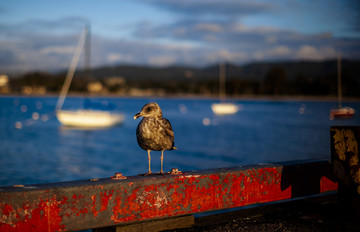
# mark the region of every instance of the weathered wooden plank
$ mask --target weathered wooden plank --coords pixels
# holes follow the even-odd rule
[[[208,211],[238,207],[252,204],[276,201],[337,190],[337,184],[330,178],[331,168],[329,161],[315,161],[303,163],[269,164],[185,172],[175,175],[163,175],[133,176],[117,180],[109,178],[90,181],[90,180],[35,185],[0,187],[0,231],[63,231],[105,227],[143,221],[191,214]]]
[[[340,204],[343,208],[343,212],[349,214],[348,216],[360,224],[360,152],[359,153],[360,146],[360,127],[350,126],[333,126],[330,131],[331,137],[331,151],[332,169],[335,177],[339,184],[339,192],[338,196]]]
[[[360,159],[359,155],[360,135],[360,127],[340,126],[331,127],[331,140],[332,156],[333,172],[338,180],[339,180],[358,195],[360,195]]]

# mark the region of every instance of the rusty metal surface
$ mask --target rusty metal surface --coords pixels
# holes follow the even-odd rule
[[[175,216],[243,206],[251,204],[270,202],[332,191],[337,190],[337,183],[333,182],[330,177],[331,168],[328,161],[316,161],[309,163],[295,163],[262,165],[184,172],[174,175],[133,176],[118,180],[110,178],[48,184],[4,187],[0,187],[0,231],[56,231],[77,230],[118,225],[123,223]]]

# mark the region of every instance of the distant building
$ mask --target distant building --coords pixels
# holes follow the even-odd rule
[[[128,93],[131,96],[153,96],[154,94],[153,90],[151,89],[143,89],[135,88],[131,88]]]
[[[27,86],[23,86],[21,91],[23,95],[24,94],[27,95],[33,95],[31,94],[38,95],[44,95],[48,92],[47,91],[45,86],[31,86],[25,85]]]
[[[9,79],[7,75],[3,74],[1,74],[0,77],[0,87],[3,87],[8,85]]]
[[[98,81],[94,82],[90,82],[87,86],[87,88],[88,92],[93,93],[99,93],[103,91],[104,89],[104,87],[102,83]]]
[[[10,92],[8,84],[9,84],[9,79],[7,75],[3,74],[1,74],[0,77],[0,93],[8,93]]]
[[[109,77],[105,79],[104,80],[105,85],[108,91],[112,92],[113,93],[124,94],[125,92],[126,81],[125,78],[121,77],[113,76],[115,77]]]
[[[123,77],[110,77],[105,79],[105,84],[110,87],[117,86],[121,86],[125,85],[126,81]]]

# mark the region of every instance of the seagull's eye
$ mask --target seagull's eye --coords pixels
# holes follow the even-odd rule
[[[145,109],[147,110],[145,111],[150,112],[152,108],[150,106]]]

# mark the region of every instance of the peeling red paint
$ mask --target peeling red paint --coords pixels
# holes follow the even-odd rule
[[[107,193],[106,190],[103,194],[101,193],[100,192],[101,200],[101,207],[100,212],[104,211],[104,209],[105,211],[107,207],[109,202],[113,195],[113,191],[109,191],[109,193]]]
[[[61,225],[60,209],[58,208],[58,204],[61,204],[61,201],[57,201],[55,197],[52,198],[45,201],[41,200],[37,205],[26,205],[21,208],[13,209],[12,212],[7,212],[7,214],[2,215],[0,226],[0,230],[3,231],[60,231],[64,231],[64,225]],[[11,209],[8,206],[7,209]],[[41,221],[43,223],[37,223]]]
[[[96,217],[98,216],[99,211],[96,210],[96,204],[97,206],[96,201],[96,195],[92,195],[91,198],[93,202],[92,207],[93,216]]]
[[[3,213],[2,211],[3,215],[8,216],[9,216],[12,211],[13,211],[13,207],[11,205],[5,204],[3,208]]]
[[[271,166],[259,165],[250,167],[192,172],[187,172],[177,175],[138,177],[130,177],[126,180],[114,181],[107,179],[99,180],[95,182],[82,182],[77,185],[73,184],[46,187],[36,186],[29,190],[9,188],[0,192],[0,231],[54,231],[77,230],[115,225],[120,223],[137,221],[209,211],[243,206],[251,204],[277,201],[291,198],[293,189],[291,182],[283,188],[282,184],[284,166],[278,165]],[[337,189],[337,184],[324,176],[329,176],[329,168],[325,168],[323,175],[318,181],[320,186],[320,192],[332,191]],[[324,162],[319,162],[319,168],[324,168]],[[310,164],[297,164],[298,166],[305,167]],[[291,169],[292,165],[286,167]]]

